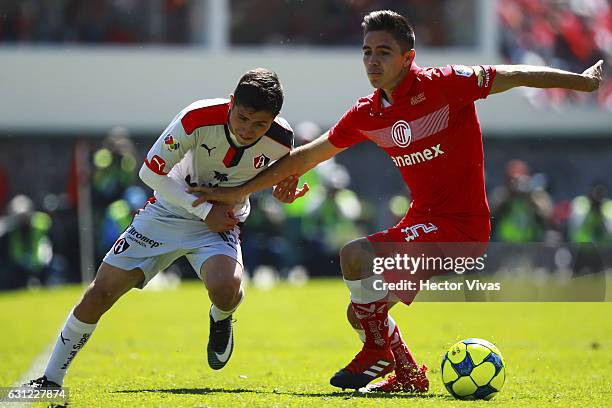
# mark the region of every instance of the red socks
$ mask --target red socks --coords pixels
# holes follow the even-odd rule
[[[366,339],[364,347],[372,349],[384,349],[389,347],[388,326],[388,302],[384,298],[383,300],[364,304],[359,304],[352,302],[353,309],[365,332]]]

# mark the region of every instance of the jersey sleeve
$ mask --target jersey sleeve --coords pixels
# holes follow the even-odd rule
[[[329,130],[328,140],[337,148],[346,148],[366,140],[366,137],[359,130],[356,125],[357,117],[357,105],[355,105],[343,115],[341,119]]]
[[[145,159],[145,165],[152,171],[160,175],[167,175],[173,167],[184,157],[188,150],[195,146],[196,133],[186,134],[181,121],[182,114],[178,114],[162,133],[150,149]]]
[[[480,66],[475,70],[473,66],[457,65],[449,65],[444,67],[434,69],[432,77],[438,81],[441,88],[449,101],[461,104],[466,104],[471,103],[479,99],[485,99],[490,93],[495,73],[495,67],[487,65]]]

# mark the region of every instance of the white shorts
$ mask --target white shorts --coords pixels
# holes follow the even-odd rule
[[[139,268],[143,271],[145,276],[144,281],[137,287],[142,288],[159,272],[167,268],[173,261],[185,255],[201,280],[201,267],[208,258],[215,255],[226,255],[243,265],[239,236],[239,228],[221,233],[211,232],[203,221],[180,218],[170,213],[158,204],[153,203],[148,205],[135,216],[131,224],[120,236],[102,260],[108,264],[126,270]]]

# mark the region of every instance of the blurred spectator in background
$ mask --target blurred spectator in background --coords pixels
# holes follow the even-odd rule
[[[9,191],[7,174],[4,168],[0,166],[0,213],[3,213],[7,202]]]
[[[231,13],[231,43],[238,45],[354,45],[361,44],[362,37],[358,24],[366,13],[375,9],[392,9],[405,14],[415,25],[415,29],[420,33],[419,42],[427,46],[468,46],[476,44],[476,0],[354,0],[308,1],[269,0],[264,2],[255,0],[249,1],[230,1]]]
[[[595,184],[586,196],[578,196],[571,202],[571,211],[568,223],[569,239],[574,245],[576,251],[573,261],[573,270],[576,275],[599,273],[609,266],[603,261],[604,257],[611,259],[612,243],[612,201],[608,199],[608,190],[603,184]],[[602,284],[605,289],[605,278]]]
[[[108,135],[105,139],[102,147],[93,153],[93,162],[94,166],[92,178],[93,198],[95,205],[108,205],[122,196],[126,188],[132,185],[137,181],[136,174],[136,150],[127,129],[123,127],[115,127],[110,130]]]
[[[96,243],[96,252],[103,256],[106,252],[113,244],[119,236],[130,224],[135,214],[144,206],[147,201],[147,195],[144,189],[139,186],[130,186],[124,192],[122,198],[111,203],[106,209],[101,226],[96,232],[97,236]]]
[[[612,243],[612,202],[608,197],[608,190],[603,184],[597,184],[590,189],[589,195],[579,196],[574,199],[571,204],[571,212],[568,224],[568,230],[570,241],[576,243]]]
[[[343,0],[321,1],[255,0],[225,0],[230,12],[230,40],[233,45],[353,45],[361,43],[361,35],[357,24],[368,11],[387,8],[403,12],[413,21],[420,35],[419,42],[428,46],[468,46],[476,44],[476,0]],[[207,0],[159,0],[155,1],[121,0],[3,0],[0,4],[0,43],[77,43],[100,44],[188,44],[205,40],[200,32],[202,19],[207,12]]]
[[[28,285],[33,286],[39,285],[54,274],[52,261],[53,257],[53,246],[50,236],[52,224],[51,218],[47,213],[35,210],[33,201],[25,195],[17,195],[8,203],[7,215],[0,220],[0,247],[2,252],[0,270],[0,288],[16,288]]]
[[[612,9],[609,0],[499,0],[498,5],[498,13],[501,30],[501,51],[504,57],[509,63],[518,64],[547,65],[570,71],[579,71],[591,61],[602,59],[606,62],[604,82],[596,94],[579,93],[560,89],[524,89],[533,106],[560,106],[567,102],[578,103],[597,103],[604,109],[612,110],[612,84],[608,80],[612,59]]]
[[[528,165],[520,160],[511,160],[506,164],[505,174],[506,178],[504,184],[495,188],[490,195],[490,200],[493,229],[492,234],[493,240],[503,242],[532,242],[545,240],[546,233],[549,228],[553,207],[552,200],[546,191],[542,176],[531,176]]]
[[[144,206],[146,199],[143,194],[132,194],[137,190],[131,190],[131,194],[126,194],[128,188],[137,183],[136,149],[126,128],[117,126],[111,129],[104,140],[101,148],[93,153],[93,171],[91,183],[94,224],[96,235],[96,259],[101,260],[110,246],[130,222],[133,209],[130,205],[135,205],[136,209]],[[123,228],[119,228],[128,216],[127,224]],[[140,203],[134,203],[134,197],[142,199]],[[111,238],[112,232],[116,230],[117,234]],[[128,195],[131,200],[126,200]]]
[[[88,43],[93,44],[176,43],[186,43],[190,38],[190,11],[199,2],[184,0],[140,1],[136,0],[51,0],[47,1],[33,0],[3,0],[0,4],[0,42],[11,43]]]

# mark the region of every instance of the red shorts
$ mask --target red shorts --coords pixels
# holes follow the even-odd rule
[[[402,283],[403,289],[389,289],[390,297],[395,297],[407,304],[411,303],[420,290],[420,281],[429,279],[434,276],[453,273],[454,269],[447,269],[448,264],[452,268],[460,257],[463,264],[466,259],[474,260],[484,254],[488,242],[490,231],[490,224],[488,218],[478,217],[471,222],[459,221],[445,218],[405,216],[395,227],[367,236],[374,249],[377,258],[395,258],[400,257],[400,266],[385,267],[382,275],[387,283],[393,284]],[[419,265],[408,270],[404,267],[416,265],[406,261],[406,257],[414,259],[421,258]],[[414,282],[409,290],[405,289],[407,282]]]

